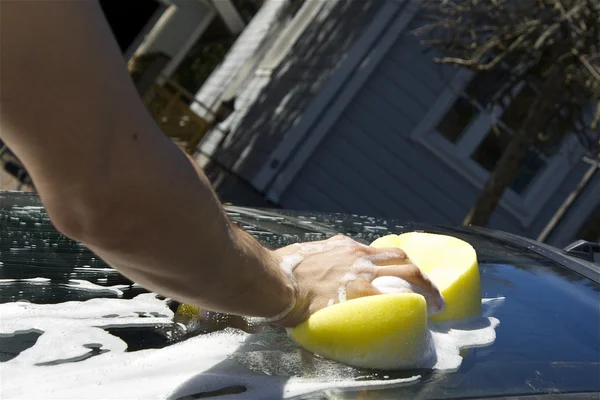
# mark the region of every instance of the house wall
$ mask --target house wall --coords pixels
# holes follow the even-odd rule
[[[593,176],[568,209],[564,216],[555,227],[547,239],[548,243],[562,248],[580,238],[575,236],[592,215],[593,212],[600,203],[600,169],[596,169]],[[572,178],[577,181],[576,184],[581,180],[581,176],[590,169],[590,164],[580,162],[571,172]]]
[[[201,146],[204,153],[249,181],[260,171],[272,150],[283,140],[301,120],[307,107],[339,68],[374,16],[386,2],[378,0],[342,1],[329,1],[313,0],[299,11],[294,18],[310,18],[311,22],[299,32],[292,30],[278,32],[291,40],[278,41],[286,53],[282,58],[269,53],[265,54],[265,63],[259,63],[255,71],[238,90],[235,105],[236,110],[229,119],[219,126],[220,131],[230,131],[221,144],[222,135],[211,135]],[[314,7],[314,12],[305,12],[307,7]]]
[[[235,91],[228,93],[229,86],[235,85],[235,80],[242,69],[255,67],[257,61],[255,57],[265,52],[263,48],[275,41],[278,26],[283,12],[288,7],[288,2],[280,0],[266,0],[263,5],[234,43],[221,64],[216,68],[195,95],[197,100],[212,110],[223,97],[227,100],[234,95]],[[193,111],[202,117],[206,116],[206,110],[194,103],[191,107]],[[218,135],[211,135],[215,137],[211,142],[218,142]],[[210,145],[205,142],[204,146]],[[211,147],[206,147],[205,151]]]
[[[167,76],[174,71],[190,48],[208,27],[217,12],[209,3],[197,0],[193,1],[183,0],[169,0],[170,5],[164,12],[136,50],[134,55],[138,55],[155,52],[163,53],[171,58],[169,62],[161,73]]]
[[[460,224],[475,201],[481,186],[467,179],[420,141],[415,140],[412,134],[430,114],[432,106],[444,93],[457,73],[456,69],[432,63],[433,53],[424,54],[416,38],[407,33],[419,24],[414,20],[389,48],[364,82],[344,107],[318,144],[313,144],[314,148],[311,154],[294,174],[292,180],[275,196],[279,205],[285,208],[316,211],[358,213],[402,220],[451,225]],[[491,218],[490,227],[530,237],[536,237],[576,185],[587,168],[581,162],[571,162],[567,164],[568,172],[557,179],[556,189],[543,200],[538,212],[527,222],[501,204]],[[572,234],[564,230],[561,240],[552,239],[556,243],[568,242]],[[329,106],[330,110],[339,107],[340,95]],[[318,119],[326,120],[330,111],[325,111]],[[291,158],[292,162],[302,151],[302,146]],[[320,130],[318,121],[312,131]],[[284,168],[279,174],[287,174]]]

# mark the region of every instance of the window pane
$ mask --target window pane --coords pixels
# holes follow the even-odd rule
[[[485,108],[487,104],[492,98],[508,81],[509,74],[505,69],[495,68],[493,70],[478,72],[474,79],[466,87],[465,92],[469,97],[478,102],[481,106]]]
[[[525,189],[533,182],[538,173],[542,171],[546,163],[538,154],[530,150],[527,154],[522,166],[521,165],[521,170],[519,175],[512,184],[511,187],[513,190],[520,194],[524,193]]]
[[[471,158],[487,170],[491,172],[499,160],[503,152],[508,145],[511,139],[511,135],[502,130],[497,132],[492,130],[488,134],[471,156]],[[536,176],[542,169],[545,165],[545,161],[534,152],[530,150],[527,155],[524,161],[519,175],[511,185],[510,188],[521,195],[525,190],[533,181]]]
[[[462,134],[473,118],[476,115],[477,111],[473,105],[469,103],[469,101],[461,97],[459,97],[437,126],[435,129],[447,139],[454,143],[458,142]]]
[[[519,92],[511,102],[504,112],[501,118],[506,125],[513,130],[516,131],[520,128],[526,117],[531,105],[538,95],[530,86],[526,85]]]
[[[502,153],[509,143],[511,137],[506,132],[502,131],[497,132],[492,129],[486,136],[479,146],[476,149],[471,156],[472,159],[477,162],[488,171],[492,171],[494,167],[500,158]]]

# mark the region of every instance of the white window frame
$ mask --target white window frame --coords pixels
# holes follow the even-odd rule
[[[411,134],[411,139],[423,145],[456,171],[478,189],[482,189],[489,175],[488,171],[475,161],[470,158],[473,151],[480,145],[493,125],[493,121],[498,119],[503,111],[493,111],[496,115],[488,110],[481,110],[468,125],[457,144],[451,142],[435,129],[437,125],[455,103],[475,74],[467,69],[460,69],[450,83],[448,88],[443,92],[422,121]],[[522,228],[528,228],[549,199],[558,188],[569,172],[573,164],[571,160],[579,159],[583,153],[575,137],[570,135],[564,142],[560,151],[551,158],[542,171],[533,180],[523,194],[519,194],[510,188],[506,190],[500,201],[499,205],[513,215],[520,221]]]

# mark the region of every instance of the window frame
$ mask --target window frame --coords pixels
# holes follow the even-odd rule
[[[456,144],[450,141],[437,131],[436,127],[453,105],[474,77],[475,73],[462,67],[448,83],[448,87],[443,91],[421,122],[413,131],[410,136],[412,140],[419,143],[429,150],[479,190],[483,188],[490,173],[484,167],[470,158],[472,153],[482,142],[492,127],[494,120],[498,120],[503,111],[499,110],[481,110],[467,126]],[[570,134],[564,141],[558,153],[551,158],[543,169],[533,180],[523,194],[519,194],[510,188],[506,190],[499,202],[499,206],[517,218],[523,228],[528,228],[539,214],[544,206],[567,176],[573,164],[570,159],[576,159],[582,155],[582,150],[574,136]],[[515,90],[521,90],[519,85]]]

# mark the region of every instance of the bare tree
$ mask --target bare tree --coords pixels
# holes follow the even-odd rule
[[[444,56],[436,58],[435,62],[467,68],[477,73],[501,70],[507,75],[506,81],[485,106],[491,109],[504,105],[526,84],[535,87],[538,94],[530,103],[507,146],[489,176],[474,205],[463,223],[485,226],[507,187],[517,178],[529,150],[539,142],[558,139],[574,133],[592,156],[598,153],[600,132],[598,124],[600,117],[600,2],[596,0],[422,0],[420,15],[422,25],[412,33],[421,37],[423,43]]]

